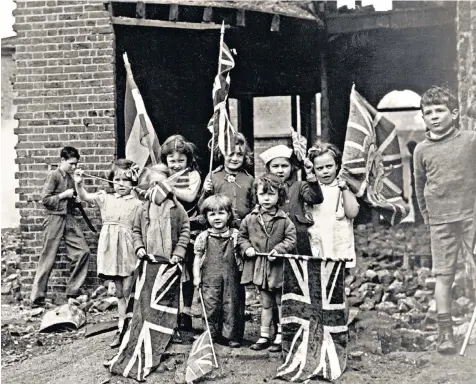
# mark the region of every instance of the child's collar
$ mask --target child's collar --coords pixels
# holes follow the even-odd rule
[[[445,133],[441,135],[438,135],[434,134],[430,131],[427,132],[426,136],[429,140],[436,141],[440,141],[451,136],[456,132],[458,132],[458,129],[454,126],[453,126]]]
[[[113,195],[117,198],[121,198],[125,200],[127,200],[132,198],[134,197],[130,192],[129,194],[124,196],[119,194],[117,192]]]

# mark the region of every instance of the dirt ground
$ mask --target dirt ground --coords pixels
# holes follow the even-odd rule
[[[113,334],[111,332],[89,338],[84,338],[84,330],[49,335],[36,333],[41,318],[30,318],[15,306],[2,305],[2,383],[15,384],[96,384],[135,383],[134,380],[111,376],[101,363],[115,354],[108,345]],[[476,383],[476,345],[470,345],[465,356],[442,356],[433,351],[415,352],[403,352],[399,351],[382,354],[382,340],[374,330],[388,326],[374,312],[370,312],[356,327],[352,327],[347,371],[335,383],[350,384],[385,383],[395,384],[410,383],[427,384],[448,383]],[[233,350],[216,345],[220,368],[197,382],[223,384],[246,383],[282,383],[283,381],[273,379],[276,369],[281,363],[281,356],[267,352],[254,352],[247,348],[256,335],[258,326],[255,318],[247,323],[247,336],[250,340],[241,349]],[[183,344],[170,347],[162,365],[148,377],[147,383],[174,383],[177,369],[186,360],[190,345]],[[11,336],[8,330],[14,327],[31,327],[35,330],[27,336]],[[89,323],[114,319],[115,312],[108,312],[88,319]],[[25,317],[30,321],[20,324]]]

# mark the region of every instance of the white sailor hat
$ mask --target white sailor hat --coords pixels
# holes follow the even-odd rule
[[[269,163],[272,160],[276,158],[290,158],[293,152],[293,150],[287,146],[285,145],[278,145],[268,149],[259,155],[259,158],[263,161],[265,165]]]

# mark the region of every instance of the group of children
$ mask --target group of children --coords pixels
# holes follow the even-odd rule
[[[182,289],[183,305],[180,326],[191,329],[191,307],[195,288],[200,288],[213,340],[233,348],[240,347],[244,332],[245,285],[252,284],[259,290],[262,299],[260,338],[250,347],[255,350],[281,351],[281,292],[283,284],[283,254],[318,255],[329,260],[348,260],[347,267],[355,266],[355,255],[352,223],[359,211],[357,199],[345,182],[338,179],[342,156],[340,151],[332,144],[315,144],[302,163],[298,162],[292,148],[280,145],[268,149],[259,155],[266,167],[266,173],[254,179],[246,170],[251,164],[252,153],[243,135],[236,134],[234,152],[220,157],[223,164],[206,177],[202,185],[195,158],[196,147],[179,134],[169,137],[162,146],[162,164],[148,167],[140,173],[133,161],[116,160],[109,176],[115,193],[109,194],[104,191],[89,193],[84,189],[82,172],[78,169],[73,175],[78,198],[100,207],[103,224],[98,244],[97,265],[99,277],[115,281],[119,307],[119,331],[123,325],[127,299],[137,258],[146,258],[153,254],[169,257],[171,263],[183,264]],[[459,132],[455,124],[457,110],[454,95],[436,86],[422,96],[423,118],[429,130],[425,141],[418,145],[415,152],[416,193],[426,223],[430,225],[434,269],[437,279],[435,294],[440,325],[440,351],[454,348],[451,327],[451,284],[454,278],[457,253],[462,244],[469,244],[476,184],[476,132]],[[84,238],[70,214],[74,188],[71,175],[80,156],[74,148],[66,147],[61,152],[61,163],[58,169],[50,174],[44,190],[44,205],[48,209],[45,248],[39,262],[47,260],[47,267],[39,267],[32,295],[33,302],[38,303],[45,297],[47,275],[52,268],[59,239],[64,232],[70,258],[76,262],[67,293],[75,296],[86,275],[89,252],[86,245],[72,239]],[[142,203],[134,191],[134,187],[144,185],[150,187],[159,183],[165,193],[162,199]],[[303,170],[305,182],[296,179],[299,168]],[[112,346],[120,345],[119,332],[114,338]],[[274,324],[273,340],[271,328]]]

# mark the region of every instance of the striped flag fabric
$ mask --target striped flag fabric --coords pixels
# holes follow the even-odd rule
[[[213,99],[214,111],[213,115],[209,122],[207,127],[214,136],[215,141],[214,146],[219,148],[220,152],[224,155],[230,154],[234,149],[234,136],[236,131],[230,121],[226,106],[230,85],[230,71],[235,65],[234,59],[232,53],[226,44],[222,41],[220,46],[219,63],[219,71],[214,80],[212,95]]]
[[[212,340],[209,328],[200,335],[198,339],[194,341],[192,348],[187,361],[186,374],[186,382],[190,383],[202,377],[215,368],[213,351],[212,348]]]
[[[307,139],[296,131],[295,129],[291,127],[292,144],[293,146],[294,152],[298,160],[298,161],[302,161],[305,159],[307,151]]]
[[[151,121],[147,113],[143,99],[135,82],[127,55],[127,53],[124,53],[124,62],[127,75],[124,113],[125,115],[126,158],[133,161],[142,169],[147,163],[156,164],[160,162],[160,143]]]
[[[351,91],[349,116],[343,154],[341,170],[338,177],[347,182],[353,193],[362,198],[378,211],[381,216],[391,225],[398,224],[409,212],[409,207],[403,199],[403,181],[402,160],[395,125],[387,119],[372,106],[356,91],[354,86]]]

